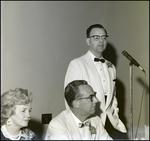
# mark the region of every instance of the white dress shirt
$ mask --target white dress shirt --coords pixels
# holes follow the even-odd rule
[[[104,70],[104,62],[103,64],[100,60],[99,62],[94,61],[95,56],[89,51],[90,52],[90,56],[91,56],[97,70],[99,74],[102,84],[105,94],[107,97],[108,87],[107,83],[108,83],[106,78],[107,76],[106,72]],[[98,59],[105,59],[102,57],[100,58]]]

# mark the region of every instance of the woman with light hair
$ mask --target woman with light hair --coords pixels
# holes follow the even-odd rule
[[[32,131],[28,128],[27,127],[29,122],[31,118],[31,116],[30,114],[32,110],[32,106],[33,96],[32,92],[28,91],[27,89],[17,88],[16,89],[7,91],[1,95],[1,140],[37,140],[38,138],[33,131]]]

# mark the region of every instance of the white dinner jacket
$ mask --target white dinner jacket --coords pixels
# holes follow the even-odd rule
[[[108,68],[107,63],[107,59],[104,64],[104,69],[106,77],[108,84],[107,83],[108,87],[107,100],[105,105],[104,90],[102,84],[101,79],[96,68],[91,56],[90,55],[90,51],[89,51],[84,55],[71,61],[68,67],[65,78],[64,84],[64,88],[66,87],[68,83],[72,82],[74,80],[86,80],[91,87],[92,87],[95,92],[97,92],[97,97],[100,102],[100,108],[103,112],[100,116],[104,125],[105,125],[106,118],[106,114],[110,113],[109,114],[110,116],[108,117],[113,126],[118,130],[122,132],[126,132],[125,126],[124,125],[119,118],[118,115],[117,100],[115,96],[116,94],[115,84],[116,80],[116,70],[113,64],[111,65],[113,66]],[[69,107],[65,100],[66,109],[70,108]],[[112,115],[112,113],[115,113],[115,116]]]
[[[82,140],[82,137],[79,131],[79,128],[76,123],[70,110],[71,109],[69,109],[60,113],[60,114],[50,121],[45,138],[45,140]],[[105,130],[100,118],[97,116],[90,119],[91,123],[91,125],[95,127],[96,129],[96,134],[93,134],[91,140],[112,140],[112,139],[108,134],[106,130]]]

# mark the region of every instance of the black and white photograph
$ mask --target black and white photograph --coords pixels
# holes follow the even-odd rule
[[[149,1],[1,1],[1,140],[149,140]]]

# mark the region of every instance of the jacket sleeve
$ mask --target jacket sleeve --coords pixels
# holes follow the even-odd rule
[[[112,65],[111,69],[110,67],[111,71],[110,71],[113,81],[114,84],[112,94],[113,92],[112,97],[112,99],[109,106],[106,111],[107,114],[110,121],[114,128],[124,133],[127,132],[127,131],[124,125],[120,119],[119,120],[119,116],[118,112],[119,114],[118,102],[116,96],[116,69],[114,65]]]
[[[97,128],[97,134],[95,140],[113,140],[109,135],[105,128],[104,129],[104,125],[102,123],[101,118],[97,116],[95,119],[95,121]]]
[[[113,102],[111,106],[108,108],[107,113],[109,119],[114,128],[120,131],[121,132],[126,133],[127,131],[124,124],[123,123],[119,118],[118,112],[119,114],[119,108],[117,106],[117,100],[115,96],[113,98]]]
[[[121,132],[126,133],[127,131],[124,124],[122,122],[119,118],[119,114],[117,113],[119,113],[118,102],[116,96],[116,84],[114,87],[112,101],[108,109],[107,110],[107,114],[110,121],[114,128],[120,131]],[[114,66],[113,65],[113,69],[115,74],[115,79],[116,77],[116,70]]]

